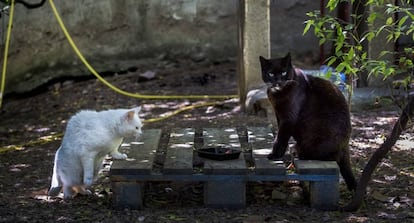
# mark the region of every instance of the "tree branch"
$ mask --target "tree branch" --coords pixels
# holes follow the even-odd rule
[[[353,198],[346,206],[341,209],[344,211],[354,211],[358,210],[365,196],[367,186],[371,178],[372,174],[379,163],[387,154],[392,148],[394,146],[400,135],[405,129],[408,122],[413,115],[414,111],[414,97],[411,97],[408,102],[399,118],[395,124],[391,133],[391,134],[379,148],[375,151],[365,167],[360,178]]]

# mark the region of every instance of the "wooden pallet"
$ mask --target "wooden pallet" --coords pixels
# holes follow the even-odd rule
[[[270,127],[249,127],[244,129],[228,128],[207,128],[200,130],[190,128],[182,129],[173,129],[169,135],[169,139],[165,154],[165,159],[162,166],[157,165],[153,162],[159,149],[162,131],[158,129],[145,129],[139,141],[131,140],[124,140],[121,150],[129,155],[127,160],[114,160],[110,170],[110,177],[113,189],[113,205],[118,208],[125,208],[138,209],[143,208],[144,184],[153,181],[199,181],[204,182],[204,202],[206,206],[218,208],[237,208],[244,207],[246,203],[246,182],[253,181],[279,181],[296,180],[309,182],[310,203],[312,207],[323,210],[336,210],[338,207],[339,193],[338,189],[339,173],[336,162],[316,161],[295,161],[296,173],[287,173],[283,162],[269,161],[266,157],[272,147],[273,135]],[[217,161],[199,158],[195,153],[195,148],[207,145],[231,145],[233,149],[238,149],[244,151],[251,151],[251,158],[246,163],[245,153],[240,155],[239,160]],[[195,158],[203,160],[203,165],[195,167],[193,163]]]

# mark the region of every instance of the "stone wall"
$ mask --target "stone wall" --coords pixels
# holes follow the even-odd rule
[[[314,36],[312,30],[305,35],[303,35],[303,30],[305,26],[304,22],[309,18],[306,15],[307,12],[319,9],[320,1],[298,0],[271,0],[270,8],[271,22],[271,52],[273,57],[278,57],[285,56],[289,50],[292,54],[294,60],[299,62],[306,65],[318,62],[319,56],[319,50],[318,39]]]
[[[88,60],[97,71],[123,70],[131,66],[135,66],[136,62],[145,58],[164,56],[188,58],[199,60],[235,58],[237,54],[238,0],[98,0],[67,1],[56,0],[55,3],[65,23],[75,42]],[[32,89],[57,77],[89,74],[68,44],[55,19],[48,1],[41,9],[27,10],[21,4],[16,5],[13,29],[9,55],[8,72],[6,87],[6,92],[24,92]],[[305,13],[318,7],[319,1],[295,0],[271,0],[272,31],[272,52],[276,55],[290,51],[295,55],[311,54],[317,56],[318,50],[317,40],[310,35],[302,37],[303,22],[306,18]]]

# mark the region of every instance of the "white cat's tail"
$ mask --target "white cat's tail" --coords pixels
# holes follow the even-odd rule
[[[57,159],[58,153],[60,148],[56,151],[54,163],[53,174],[50,189],[49,188],[48,195],[51,196],[58,196],[62,188],[62,185],[57,172]]]

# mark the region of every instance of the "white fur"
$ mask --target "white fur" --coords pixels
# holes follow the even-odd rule
[[[140,111],[140,107],[132,109],[117,109],[102,111],[101,112],[86,110],[81,111],[72,117],[68,122],[62,143],[55,155],[55,160],[51,185],[49,192],[49,196],[57,196],[63,187],[64,199],[72,198],[76,193],[88,194],[86,187],[92,185],[102,165],[103,160],[108,153],[115,159],[126,159],[127,155],[119,152],[118,149],[124,137],[138,137],[141,133],[142,122],[138,116],[138,112]]]

